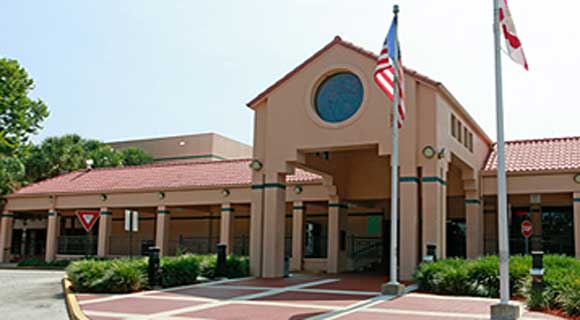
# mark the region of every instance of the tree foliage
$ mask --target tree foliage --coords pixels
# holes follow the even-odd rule
[[[16,60],[0,58],[0,154],[5,156],[22,155],[29,144],[30,136],[37,133],[41,128],[41,123],[48,117],[49,112],[47,107],[41,99],[32,99],[29,95],[34,86],[34,82],[29,76],[25,69],[20,66]]]
[[[64,173],[87,168],[86,160],[92,160],[95,168],[146,164],[152,162],[153,158],[140,149],[136,148],[131,148],[123,150],[117,150],[112,147],[97,140],[88,140],[74,134],[57,137],[46,138],[41,144],[34,146],[30,149],[30,154],[25,161],[26,165],[26,174],[29,182],[34,182],[59,175]]]

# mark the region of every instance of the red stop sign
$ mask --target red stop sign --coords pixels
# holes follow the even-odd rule
[[[532,221],[526,220],[521,223],[521,232],[524,237],[529,238],[532,234],[533,236],[533,226],[531,222]]]

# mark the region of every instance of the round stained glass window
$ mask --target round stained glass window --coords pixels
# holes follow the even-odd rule
[[[315,108],[317,113],[321,119],[327,122],[334,123],[345,121],[354,115],[360,107],[363,99],[363,86],[361,81],[355,74],[348,72],[341,72],[332,75],[325,79],[319,86],[316,92],[315,99]]]

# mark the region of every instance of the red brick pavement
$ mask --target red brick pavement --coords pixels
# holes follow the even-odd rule
[[[378,295],[376,291],[386,279],[382,276],[358,275],[349,274],[328,276],[312,275],[300,275],[286,279],[253,279],[233,280],[189,286],[158,291],[143,292],[126,295],[78,295],[82,310],[93,320],[142,319],[144,315],[149,319],[179,320],[192,319],[240,320],[245,319],[292,320],[307,319],[370,320],[379,319],[383,320],[474,319],[489,319],[489,306],[498,301],[490,299],[438,296],[412,293],[396,299]],[[528,319],[559,319],[542,314],[526,313]]]

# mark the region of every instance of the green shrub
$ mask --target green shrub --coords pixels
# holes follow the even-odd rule
[[[200,275],[208,279],[212,279],[215,278],[216,273],[217,261],[217,256],[215,255],[201,255],[197,257],[200,259]]]
[[[570,315],[580,315],[580,261],[571,257],[556,255],[545,255],[544,260],[544,291],[536,292],[531,289],[532,283],[530,272],[532,261],[531,256],[510,256],[510,289],[512,294],[521,296],[525,298],[529,308],[534,310],[563,309]],[[469,295],[489,297],[497,297],[499,290],[499,259],[495,256],[486,256],[475,260],[453,259],[445,259],[432,263],[419,265],[414,277],[421,290],[444,294],[459,295]]]
[[[569,316],[580,316],[580,278],[576,277],[575,278],[569,277],[568,281],[568,285],[564,288],[559,297],[558,301]]]
[[[231,278],[238,278],[245,277],[249,276],[250,271],[249,264],[249,258],[244,256],[231,255],[227,257],[226,264],[227,273],[226,271],[226,277]]]
[[[124,293],[142,290],[149,288],[148,279],[148,258],[139,258],[137,259],[122,259],[110,260],[88,259],[74,261],[67,267],[66,272],[73,284],[74,290],[78,292],[105,293]],[[196,282],[199,275],[209,278],[215,278],[215,272],[217,261],[215,255],[185,255],[176,257],[162,257],[160,261],[160,283],[162,287],[171,287],[192,284]],[[227,277],[233,278],[247,276],[249,272],[248,257],[230,256],[227,259]]]
[[[74,289],[78,292],[113,293],[126,293],[141,290],[147,286],[147,281],[146,274],[142,271],[146,268],[146,263],[144,259],[97,260],[87,259],[73,262],[67,267],[66,272],[73,284]]]
[[[50,262],[46,262],[45,260],[38,257],[29,257],[31,258],[26,258],[18,262],[17,266],[22,267],[31,267],[29,266],[38,267],[67,267],[71,262],[71,260],[57,260]]]
[[[185,255],[177,257],[162,257],[160,263],[160,278],[161,286],[168,287],[192,284],[197,281],[197,278],[199,274],[199,258],[194,255]]]

